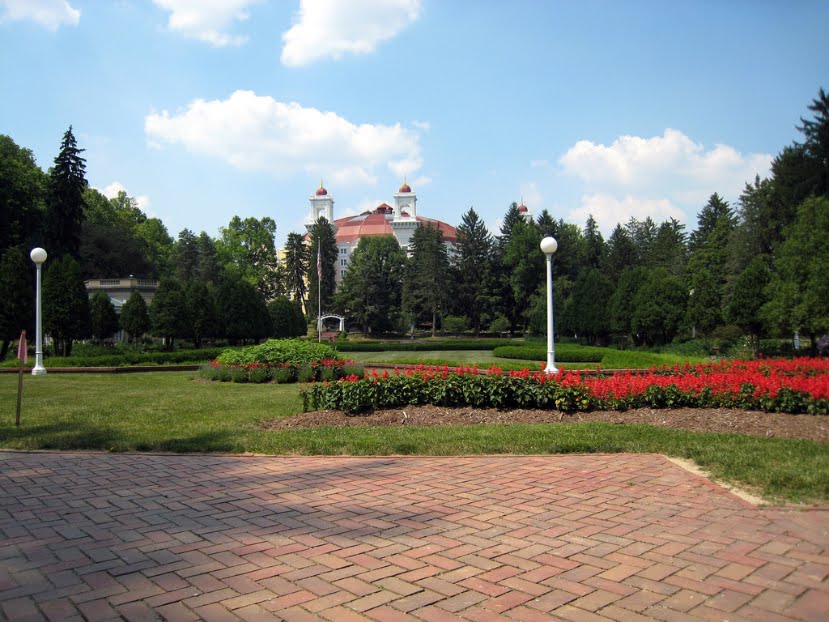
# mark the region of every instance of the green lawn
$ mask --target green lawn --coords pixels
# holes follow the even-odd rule
[[[15,449],[66,449],[192,451],[368,455],[413,454],[445,455],[510,453],[525,454],[588,452],[653,452],[691,459],[718,478],[746,486],[769,497],[793,500],[829,500],[829,444],[781,439],[762,439],[730,434],[703,434],[641,426],[623,426],[606,424],[478,426],[443,428],[367,428],[266,431],[257,429],[257,422],[268,418],[289,416],[301,410],[298,385],[254,385],[196,382],[194,373],[170,373],[49,375],[44,377],[25,376],[22,427],[14,428],[17,377],[11,373],[0,376],[0,447]]]

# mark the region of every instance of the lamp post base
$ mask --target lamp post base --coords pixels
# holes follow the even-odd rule
[[[48,374],[46,368],[42,367],[37,367],[37,366],[32,369],[32,375],[37,376],[44,375]]]

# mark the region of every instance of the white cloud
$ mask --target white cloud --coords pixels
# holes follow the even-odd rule
[[[624,224],[632,218],[640,220],[650,217],[657,223],[673,218],[682,221],[686,220],[685,213],[668,199],[643,199],[627,195],[620,199],[606,194],[591,194],[582,197],[580,206],[570,211],[566,218],[567,222],[583,225],[592,214],[604,235],[608,236],[618,223]]]
[[[374,51],[378,43],[393,38],[417,19],[421,9],[421,0],[301,0],[296,23],[282,35],[284,43],[281,60],[286,66],[302,66],[327,58],[338,60],[346,54],[366,54]]]
[[[427,131],[431,129],[431,125],[429,122],[423,121],[413,121],[412,124],[415,128],[425,131]]]
[[[135,200],[138,208],[147,215],[152,217],[150,210],[150,201],[149,197],[145,195],[131,196],[124,185],[118,181],[114,181],[100,190],[99,190],[104,196],[110,199],[117,197],[119,192],[123,192]]]
[[[244,44],[247,40],[247,36],[230,34],[226,31],[237,21],[246,21],[249,17],[248,8],[262,0],[153,0],[154,4],[160,8],[170,12],[168,26],[171,31],[178,32],[189,38],[200,40],[217,47],[236,46]]]
[[[265,171],[284,178],[301,171],[316,178],[333,179],[339,184],[374,184],[377,180],[375,170],[384,165],[401,176],[416,171],[422,164],[419,137],[417,133],[398,124],[392,125],[355,124],[335,113],[306,108],[295,102],[280,102],[268,96],[259,96],[251,91],[236,91],[226,100],[194,100],[187,108],[172,115],[167,111],[145,117],[145,133],[151,145],[178,144],[197,154],[220,158],[240,170]]]
[[[577,177],[583,181],[588,192],[629,192],[637,195],[679,197],[689,200],[704,200],[714,192],[729,196],[737,196],[745,183],[758,175],[767,176],[772,158],[770,154],[742,154],[729,145],[717,145],[708,150],[701,144],[695,142],[681,132],[668,128],[662,135],[649,138],[634,136],[622,136],[608,146],[584,140],[578,142],[559,159],[565,174]]]
[[[559,160],[564,174],[580,179],[584,185],[580,206],[570,212],[569,217],[573,222],[584,222],[589,214],[593,214],[604,233],[632,217],[640,219],[650,216],[658,223],[672,217],[693,227],[696,215],[714,191],[731,201],[736,200],[745,184],[757,175],[768,176],[772,159],[770,154],[755,153],[743,154],[731,146],[719,144],[709,149],[679,131],[667,128],[662,135],[649,138],[623,135],[609,145],[598,144],[588,140],[581,140],[571,147]]]
[[[52,31],[56,31],[62,25],[76,26],[80,19],[80,11],[76,9],[66,0],[0,0],[0,22],[13,21],[31,20]]]

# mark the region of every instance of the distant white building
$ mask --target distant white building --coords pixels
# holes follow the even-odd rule
[[[394,236],[404,251],[408,252],[411,240],[415,230],[420,226],[431,224],[441,230],[445,243],[453,248],[457,241],[457,233],[456,228],[442,221],[417,214],[417,196],[409,185],[405,182],[394,195],[394,208],[385,202],[375,208],[354,216],[349,216],[338,219],[334,219],[334,199],[321,184],[313,196],[309,197],[310,207],[305,224],[308,229],[322,216],[334,225],[338,252],[338,264],[336,272],[336,281],[340,283],[350,263],[350,258],[360,239],[369,236]]]

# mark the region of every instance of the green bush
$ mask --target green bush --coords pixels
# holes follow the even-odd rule
[[[337,349],[341,352],[408,352],[431,351],[487,351],[505,344],[505,340],[499,339],[448,339],[446,340],[433,340],[412,343],[408,342],[380,342],[358,343],[337,343]]]
[[[127,352],[88,356],[52,357],[45,358],[44,365],[47,369],[51,367],[114,367],[152,365],[195,364],[214,360],[223,350],[215,349],[183,350],[171,352]],[[16,361],[5,361],[2,366],[9,366],[16,365]],[[109,352],[113,351],[110,347]]]
[[[306,340],[292,339],[279,340],[271,339],[261,344],[240,349],[227,349],[215,358],[217,362],[224,365],[242,365],[261,364],[274,366],[286,364],[298,366],[338,357],[335,349],[327,345]]]

